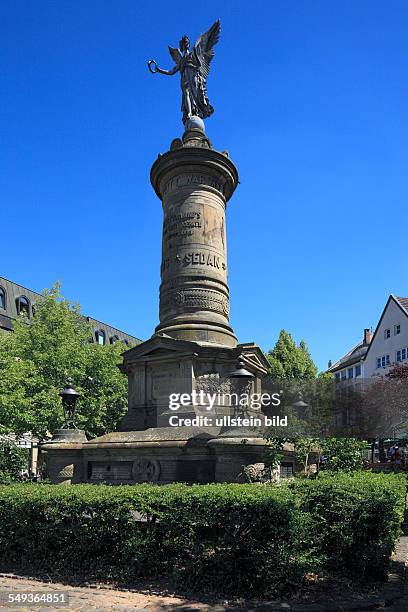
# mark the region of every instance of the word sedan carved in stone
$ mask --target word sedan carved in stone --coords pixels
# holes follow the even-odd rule
[[[217,269],[225,269],[225,264],[221,261],[221,257],[217,255],[210,253],[208,254],[204,252],[194,252],[185,254],[182,259],[182,263],[184,266],[193,265],[205,265],[213,267]]]
[[[220,270],[226,271],[226,265],[220,256],[211,253],[199,252],[194,252],[192,253],[188,253],[183,256],[177,255],[174,257],[174,261],[184,267],[190,266],[208,266]],[[162,263],[161,267],[162,273],[169,269],[171,261],[170,258],[165,258]]]

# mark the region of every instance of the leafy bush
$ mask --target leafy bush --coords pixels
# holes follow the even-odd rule
[[[322,452],[325,457],[325,461],[321,464],[321,469],[325,469],[331,471],[350,471],[361,470],[363,466],[362,452],[367,448],[367,443],[353,438],[326,438],[322,444]]]
[[[11,482],[18,479],[19,472],[28,467],[28,454],[27,449],[20,448],[11,442],[3,440],[4,441],[0,441],[0,483],[3,484]]]
[[[237,593],[276,592],[294,578],[296,569],[292,555],[296,540],[296,509],[291,492],[285,487],[281,489],[247,485],[224,485],[188,486],[179,484],[159,486],[145,484],[134,486],[77,485],[69,487],[50,485],[12,485],[0,488],[0,564],[4,567],[22,568],[27,561],[31,571],[36,569],[57,575],[62,574],[128,581],[140,576],[170,576],[180,585],[203,590],[222,590]],[[25,550],[33,550],[28,559]]]
[[[131,486],[83,485],[65,486],[24,484],[0,486],[0,570],[23,570],[26,563],[30,571],[46,572],[54,576],[72,576],[131,582],[133,578],[166,576],[182,586],[203,591],[214,591],[244,595],[268,596],[288,591],[292,585],[300,584],[305,571],[324,569],[355,569],[368,576],[374,567],[377,576],[384,573],[401,524],[406,483],[398,476],[362,474],[357,476],[325,476],[315,481],[301,481],[279,487],[264,485],[139,485]]]
[[[303,535],[303,546],[316,560],[320,559],[328,570],[345,571],[355,578],[384,578],[395,543],[400,533],[400,528],[404,515],[406,490],[407,484],[405,475],[375,474],[368,472],[355,472],[350,474],[330,473],[321,474],[317,480],[297,480],[288,485],[299,501],[301,513],[310,515],[306,531]]]

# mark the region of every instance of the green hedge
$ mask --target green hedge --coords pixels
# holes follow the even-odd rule
[[[223,590],[237,593],[277,591],[296,570],[291,553],[295,540],[297,515],[292,494],[286,488],[278,489],[248,485],[224,485],[190,486],[175,484],[166,486],[145,485],[127,486],[82,485],[68,486],[42,485],[12,485],[0,488],[0,562],[6,567],[18,568],[26,563],[31,570],[38,569],[49,574],[84,575],[90,577],[128,581],[136,577],[170,576],[183,586],[205,590]]]
[[[168,576],[182,586],[198,590],[264,596],[280,593],[301,582],[304,572],[319,568],[357,568],[368,576],[374,566],[377,576],[384,572],[401,524],[405,491],[405,479],[394,475],[365,474],[357,476],[337,476],[276,487],[266,485],[144,485],[126,486],[84,485],[64,486],[25,484],[0,486],[0,569],[5,570],[40,572],[55,576],[74,576],[127,582],[137,577]]]
[[[400,529],[404,516],[407,482],[405,474],[376,474],[369,472],[356,472],[348,474],[343,473],[323,474],[316,480],[296,480],[288,486],[300,502],[300,512],[309,519],[305,524],[307,528],[300,545],[313,559],[321,561],[328,570],[343,571],[356,578],[384,578],[389,564],[389,559],[401,530]]]

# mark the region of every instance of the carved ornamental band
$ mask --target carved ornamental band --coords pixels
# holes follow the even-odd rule
[[[223,295],[218,292],[204,289],[193,289],[189,290],[182,290],[176,291],[169,295],[169,302],[177,306],[185,308],[191,308],[199,310],[210,310],[221,313],[228,318],[229,316],[229,301],[227,296]]]

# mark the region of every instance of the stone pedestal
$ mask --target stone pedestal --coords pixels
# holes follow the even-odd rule
[[[55,432],[51,441],[41,445],[40,449],[45,461],[47,477],[54,483],[59,484],[70,484],[82,482],[84,481],[82,448],[87,439],[84,431],[76,429],[58,429]]]
[[[235,369],[238,356],[242,356],[246,367],[255,375],[251,385],[251,393],[261,393],[261,376],[266,372],[267,364],[266,359],[257,345],[248,343],[231,348],[176,339],[156,334],[149,340],[126,352],[124,356],[124,362],[121,368],[128,376],[128,395],[129,401],[128,412],[120,424],[120,431],[132,431],[169,426],[169,417],[176,415],[186,417],[209,414],[205,406],[182,406],[175,412],[169,408],[169,395],[197,392],[202,390],[206,393],[242,393],[232,383],[228,375]],[[215,415],[232,415],[237,408],[233,405],[229,406],[217,402],[210,414]],[[262,414],[258,410],[250,412],[255,416]]]

